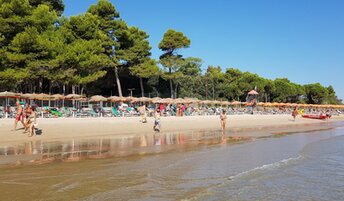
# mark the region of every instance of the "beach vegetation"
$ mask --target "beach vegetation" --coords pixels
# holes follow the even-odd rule
[[[202,70],[203,60],[194,56],[186,58],[182,53],[183,49],[190,47],[192,41],[183,32],[172,29],[168,29],[161,38],[158,47],[162,52],[158,60],[151,57],[152,48],[149,42],[149,34],[137,27],[127,24],[113,4],[108,0],[100,0],[95,4],[90,6],[87,12],[68,17],[63,16],[64,5],[62,0],[0,0],[0,90],[27,93],[60,93],[64,94],[73,93],[79,93],[91,96],[96,94],[126,96],[130,94],[128,88],[136,96],[154,96],[178,98],[193,97],[200,99],[246,101],[247,93],[253,89],[259,92],[258,101],[322,104],[336,104],[341,103],[332,86],[324,86],[319,83],[312,83],[304,85],[295,83],[286,78],[267,79],[251,72],[244,72],[237,68],[211,65]]]

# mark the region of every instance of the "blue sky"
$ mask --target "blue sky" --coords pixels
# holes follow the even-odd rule
[[[154,0],[111,0],[123,19],[131,26],[136,26],[145,31],[149,34],[153,58],[158,58],[162,53],[158,48],[158,44],[161,40],[165,31],[170,28],[183,32],[191,41],[191,47],[179,52],[185,56],[200,57],[203,61],[203,70],[209,65],[220,66],[224,69],[230,67],[238,68],[243,71],[253,72],[270,79],[285,77],[296,83],[305,84],[318,82],[326,86],[332,85],[335,89],[339,98],[344,99],[344,1],[338,0],[290,0],[286,1],[270,0],[201,0],[176,0],[172,1]],[[96,3],[98,0],[63,0],[66,6],[64,15],[69,16],[84,13],[90,5]]]

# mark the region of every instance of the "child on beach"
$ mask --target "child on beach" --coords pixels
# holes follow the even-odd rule
[[[161,128],[160,119],[160,111],[161,110],[157,109],[154,115],[155,120],[154,123],[153,130],[156,131],[160,132],[160,126]]]
[[[222,132],[223,131],[224,131],[226,127],[226,123],[227,117],[226,112],[224,109],[220,115],[220,119]]]

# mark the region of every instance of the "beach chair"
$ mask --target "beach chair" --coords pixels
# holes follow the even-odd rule
[[[112,115],[112,108],[108,107],[103,107],[102,109],[101,107],[101,112],[103,117],[111,117]]]
[[[112,115],[115,117],[120,117],[121,115],[117,108],[116,107],[112,107]]]

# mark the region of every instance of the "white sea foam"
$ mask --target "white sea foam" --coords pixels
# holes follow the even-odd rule
[[[239,178],[257,173],[262,171],[275,169],[284,166],[288,165],[294,162],[302,159],[303,157],[301,156],[299,156],[297,157],[285,159],[282,160],[274,163],[263,165],[259,167],[254,168],[240,173],[229,177],[227,178],[230,180],[238,179]]]

